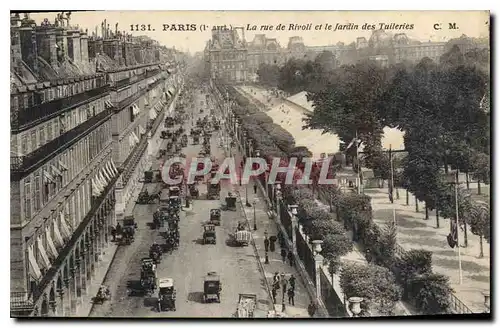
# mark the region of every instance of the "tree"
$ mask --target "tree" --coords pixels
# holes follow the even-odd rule
[[[289,154],[290,158],[297,158],[297,164],[301,163],[303,158],[311,158],[312,156],[312,154],[307,147],[303,146],[298,146],[291,149]]]
[[[342,266],[340,277],[340,284],[346,298],[355,297],[361,297],[367,301],[362,303],[362,309],[366,311],[370,308],[370,303],[375,303],[380,311],[384,313],[391,313],[394,309],[396,303],[400,300],[401,294],[394,277],[392,273],[386,268],[374,265],[368,265],[356,263],[347,263]]]
[[[423,314],[446,314],[451,312],[450,306],[451,306],[450,296],[453,292],[449,282],[449,277],[440,274],[432,273],[426,273],[415,277],[412,281],[412,289],[416,291],[414,295],[417,307]]]
[[[329,72],[333,71],[336,67],[336,59],[334,54],[330,51],[325,50],[316,56],[315,60],[315,63],[319,64],[323,72]]]
[[[311,224],[311,240],[324,240],[325,237],[331,234],[341,235],[345,235],[345,230],[342,225],[335,221],[331,219],[327,220],[323,219],[312,219]],[[328,214],[330,214],[325,211],[320,209],[318,210]]]
[[[322,250],[322,255],[328,260],[332,260],[338,258],[347,254],[353,250],[353,244],[349,237],[345,234],[345,230],[340,234],[331,232],[325,235],[323,239]]]
[[[389,267],[393,260],[396,254],[396,247],[397,241],[396,242],[397,231],[396,224],[392,221],[388,222],[382,231],[378,241],[379,247],[378,245],[379,251],[379,262],[386,267]]]
[[[341,261],[339,257],[336,257],[329,260],[328,261],[328,270],[331,276],[332,282],[334,278],[334,275],[338,272],[341,267]]]
[[[473,202],[472,206],[469,207],[467,215],[469,225],[472,233],[480,237],[480,258],[484,257],[483,244],[483,237],[488,243],[490,239],[491,227],[491,212],[488,204],[485,204],[477,202]]]
[[[263,84],[264,86],[271,87],[277,87],[278,85],[280,73],[280,68],[276,65],[272,65],[264,63],[261,63],[257,71],[257,74],[259,78],[259,83]]]

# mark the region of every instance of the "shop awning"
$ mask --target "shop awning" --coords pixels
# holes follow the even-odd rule
[[[136,132],[132,132],[131,134],[137,144],[138,142],[139,144],[140,140],[135,133]]]
[[[114,174],[118,174],[119,173],[114,163],[113,159],[111,159],[111,166],[112,170],[116,173]]]
[[[135,141],[131,133],[128,138],[129,142],[129,146],[132,147],[134,147],[135,143]]]
[[[100,192],[103,192],[106,185],[105,181],[103,181],[103,180],[100,176],[99,171],[97,174],[96,172],[95,181],[97,182],[99,189],[100,187]]]
[[[51,237],[50,228],[51,227],[47,227],[46,230],[46,234],[47,246],[48,250],[54,258],[57,258],[58,253],[55,246],[53,241]]]
[[[106,99],[105,104],[107,107],[108,108],[112,108],[113,106],[113,105],[108,99],[107,101]]]
[[[41,237],[39,236],[37,239],[37,245],[41,261],[42,261],[42,265],[47,269],[51,267],[51,264],[46,252],[44,245],[43,245]]]
[[[58,176],[62,176],[62,172],[54,165],[52,165],[50,166],[54,175]]]
[[[42,276],[41,272],[36,260],[35,255],[34,257],[33,245],[28,246],[28,253],[29,269],[30,275],[37,280],[39,280]]]
[[[149,119],[151,120],[155,120],[157,116],[156,110],[154,110],[158,107],[157,106],[154,108],[150,109],[149,115]]]
[[[101,192],[99,187],[97,185],[95,181],[93,180],[95,179],[91,179],[92,196],[97,197],[99,196]]]
[[[105,169],[105,167],[102,167],[100,173],[101,171],[101,173],[107,181],[107,183],[108,185],[111,180],[111,178],[108,173]]]
[[[142,125],[139,125],[139,131],[140,135],[144,135],[146,132]]]
[[[138,106],[135,103],[132,105],[133,115],[138,115],[140,112],[140,110]]]
[[[46,170],[43,171],[44,183],[54,183],[55,181],[54,177]]]
[[[65,238],[69,238],[71,237],[71,233],[66,220],[64,212],[62,212],[60,213],[61,231],[63,234],[64,239]]]
[[[111,170],[111,161],[110,161],[108,162],[107,162],[105,166],[104,167],[104,168],[110,177],[111,178],[112,178],[116,175],[113,172],[112,168]]]
[[[61,247],[64,246],[64,242],[60,231],[59,228],[59,224],[58,226],[57,220],[55,220],[54,225],[54,239],[57,245],[57,246]]]
[[[67,171],[68,169],[68,168],[60,159],[58,162],[59,166],[63,169],[61,170]]]

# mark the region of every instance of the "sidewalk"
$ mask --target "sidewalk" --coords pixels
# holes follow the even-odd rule
[[[280,253],[279,241],[276,242],[276,248],[274,252],[268,252],[269,264],[265,264],[264,232],[267,231],[268,237],[277,236],[277,228],[275,223],[268,215],[266,202],[259,191],[256,196],[253,192],[254,181],[250,181],[247,189],[249,193],[248,198],[251,204],[256,197],[258,197],[255,207],[245,207],[246,200],[245,187],[241,188],[240,196],[247,219],[252,232],[258,254],[263,267],[265,276],[267,279],[269,286],[271,286],[275,272],[284,273],[287,279],[293,274],[296,279],[295,286],[295,291],[294,306],[288,304],[288,297],[286,293],[284,299],[282,289],[278,290],[275,307],[277,311],[282,311],[281,303],[285,301],[285,313],[287,317],[310,317],[306,309],[310,303],[310,299],[307,291],[301,280],[300,276],[295,267],[291,267],[287,261],[283,263]],[[254,223],[254,210],[255,214],[257,230],[253,231]]]
[[[490,290],[490,244],[483,240],[484,257],[479,259],[480,249],[479,237],[472,234],[469,227],[467,234],[468,247],[461,247],[462,284],[459,283],[459,271],[458,252],[457,248],[452,249],[448,246],[446,237],[450,230],[450,221],[439,217],[439,228],[436,227],[436,220],[435,211],[429,211],[429,220],[425,220],[425,205],[419,202],[419,212],[415,212],[415,197],[410,194],[408,206],[406,200],[405,190],[400,190],[400,199],[394,198],[394,205],[389,202],[387,188],[364,189],[364,193],[372,198],[374,221],[381,227],[393,220],[393,207],[396,211],[397,241],[404,250],[417,249],[424,249],[433,252],[432,263],[433,269],[436,273],[440,273],[450,277],[450,283],[455,292],[456,297],[474,312],[484,312],[484,296],[482,292]],[[460,245],[464,244],[464,232],[459,230]]]

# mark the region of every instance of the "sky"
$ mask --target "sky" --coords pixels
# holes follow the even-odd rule
[[[286,47],[290,36],[301,36],[307,46],[322,46],[335,44],[340,41],[349,44],[359,37],[369,38],[373,31],[364,29],[363,24],[374,25],[376,29],[380,28],[379,23],[396,24],[409,29],[389,30],[385,32],[398,33],[405,33],[411,38],[421,41],[446,41],[464,34],[471,37],[489,37],[489,13],[485,11],[341,11],[95,11],[93,12],[72,12],[70,24],[89,29],[89,34],[98,26],[99,36],[101,23],[105,18],[111,29],[115,31],[115,23],[119,24],[118,29],[136,35],[146,35],[158,41],[163,45],[192,53],[203,50],[211,35],[211,29],[215,26],[244,27],[245,39],[250,42],[256,34],[265,34],[270,38],[276,38],[282,47]],[[177,24],[195,24],[196,31],[163,31],[163,24],[171,26]],[[30,16],[39,24],[46,17],[53,23],[56,13],[34,13]],[[131,32],[131,25],[150,24],[151,31]],[[290,31],[290,24],[308,25],[311,30],[301,31]],[[357,24],[357,29],[347,29],[334,31],[336,24],[351,24]],[[261,30],[261,26],[272,26],[273,30]],[[456,29],[449,29],[449,23],[455,23]],[[285,30],[276,30],[281,23]],[[331,30],[326,29],[327,24],[331,25]],[[251,30],[255,24],[258,30]],[[321,30],[315,30],[320,25]]]

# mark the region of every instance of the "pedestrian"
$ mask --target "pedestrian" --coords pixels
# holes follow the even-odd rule
[[[292,273],[289,279],[289,282],[290,286],[294,291],[295,289],[295,283],[296,279]]]
[[[293,255],[292,251],[289,251],[288,254],[288,258],[290,266],[293,267],[294,263]]]
[[[116,236],[116,231],[115,227],[113,227],[111,228],[112,242],[115,242]]]
[[[277,273],[276,271],[273,277],[273,285],[277,285],[278,284],[279,286],[279,281],[280,279],[278,271]]]
[[[284,273],[281,273],[281,279],[282,295],[283,300],[284,300],[286,291],[287,291],[287,285],[288,281],[286,280],[285,275]]]
[[[291,286],[288,290],[288,297],[289,305],[290,303],[293,307],[294,305],[294,297],[295,295],[294,290]]]
[[[281,248],[281,256],[284,263],[286,262],[286,260],[287,252],[285,248]]]
[[[267,237],[267,235],[264,240],[264,245],[266,254],[268,252],[269,248],[270,241],[269,240]]]
[[[276,236],[271,236],[269,239],[270,242],[269,249],[272,253],[273,252],[275,251],[275,243],[277,239]]]
[[[254,183],[253,187],[254,191],[254,194],[257,194],[257,185],[258,184]]]
[[[272,291],[273,304],[277,304],[276,303],[277,292],[275,288],[273,286]]]
[[[309,313],[310,317],[313,317],[317,309],[317,307],[315,303],[316,302],[311,302],[308,307],[308,315]]]

